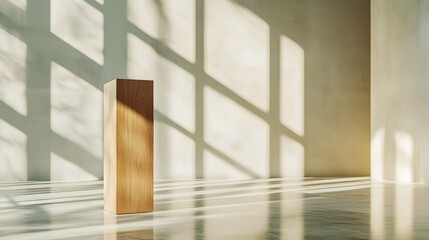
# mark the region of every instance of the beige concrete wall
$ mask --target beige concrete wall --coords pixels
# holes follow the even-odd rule
[[[279,173],[273,168],[272,175],[277,176],[347,176],[370,175],[370,156],[370,117],[369,113],[370,103],[369,95],[370,79],[370,22],[369,1],[343,1],[329,0],[327,1],[261,1],[253,8],[269,24],[271,37],[271,73],[271,107],[270,118],[273,123],[279,118],[281,125],[271,124],[270,151],[273,167],[279,169]],[[277,133],[281,141],[277,142]],[[275,39],[280,35],[280,41]],[[261,14],[257,11],[261,7]],[[300,81],[302,88],[298,87]]]
[[[413,0],[409,1],[393,0],[376,0],[371,2],[371,58],[372,62],[371,69],[371,157],[372,169],[371,174],[374,179],[389,180],[400,182],[428,182],[429,178],[428,164],[429,150],[429,124],[429,93],[429,13],[429,0]]]
[[[337,1],[331,0],[329,1],[310,1],[308,17],[309,25],[309,33],[307,37],[308,46],[306,50],[306,119],[306,176],[356,176],[369,175],[370,171],[370,131],[370,117],[369,113],[370,103],[370,36],[369,1]]]
[[[191,179],[196,177],[215,178],[297,177],[308,176],[356,176],[369,174],[369,0],[159,0],[131,0],[127,1],[105,0],[35,1],[1,0],[0,5],[0,62],[0,180],[38,179],[53,180],[85,180],[102,178],[102,85],[113,78],[155,79],[155,178]]]

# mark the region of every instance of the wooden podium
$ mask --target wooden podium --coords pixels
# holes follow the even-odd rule
[[[104,85],[104,210],[117,214],[148,212],[153,211],[153,123],[153,81],[149,80],[139,80],[117,79],[109,82]]]

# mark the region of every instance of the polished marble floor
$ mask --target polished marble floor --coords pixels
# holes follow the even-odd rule
[[[363,176],[363,178],[329,178],[273,179],[184,181],[160,181],[155,184],[155,213],[133,214],[116,216],[103,211],[103,183],[99,181],[71,183],[39,182],[0,183],[0,239],[181,239],[309,239],[429,239],[429,185],[398,185],[375,182]]]

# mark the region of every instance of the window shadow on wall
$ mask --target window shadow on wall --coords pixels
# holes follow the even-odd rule
[[[360,151],[349,146],[362,144],[345,144],[336,157],[331,155],[334,143],[359,141],[367,136],[343,130],[352,127],[362,128],[361,121],[351,121],[367,103],[360,105],[359,98],[366,97],[367,83],[365,74],[353,76],[362,78],[355,87],[362,90],[349,99],[345,96],[350,92],[340,84],[344,75],[333,72],[342,58],[328,51],[338,47],[333,39],[347,45],[351,42],[343,32],[332,36],[338,26],[326,27],[342,16],[340,11],[330,11],[316,4],[313,9],[308,2],[297,1],[277,2],[249,1],[188,1],[183,7],[162,1],[122,2],[106,1],[102,4],[89,0],[69,4],[65,8],[47,1],[19,6],[9,1],[4,1],[1,22],[3,30],[25,46],[24,66],[15,65],[18,73],[10,74],[13,83],[20,70],[26,73],[19,78],[24,84],[25,113],[2,97],[2,119],[12,131],[18,131],[14,145],[25,145],[25,151],[19,171],[26,168],[28,173],[20,172],[21,179],[53,179],[73,168],[78,179],[102,178],[101,86],[107,81],[117,77],[138,76],[142,78],[155,77],[157,101],[155,117],[159,127],[156,131],[157,141],[156,147],[160,178],[212,178],[299,177],[316,173],[315,167],[321,169],[319,175],[332,175],[338,171],[337,166],[324,167],[324,162],[329,158],[347,159],[346,153]],[[138,12],[150,9],[151,24],[143,24],[132,13],[134,8]],[[339,101],[345,98],[361,107],[357,110],[346,110],[351,107]],[[345,161],[338,168],[364,167]],[[325,30],[312,29],[315,18]],[[7,156],[8,165],[15,156],[13,152]],[[359,3],[341,8],[365,7]],[[349,24],[355,24],[361,19],[351,19]],[[180,38],[182,32],[193,38]],[[360,64],[362,54],[353,60]],[[356,69],[366,69],[365,62]],[[3,83],[4,88],[10,88],[10,83]],[[186,174],[174,173],[178,169]],[[154,8],[142,8],[145,4]],[[59,173],[53,175],[53,169]],[[360,41],[365,42],[365,35]]]

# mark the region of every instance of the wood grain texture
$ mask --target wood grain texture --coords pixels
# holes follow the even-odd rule
[[[117,214],[143,212],[153,211],[153,81],[133,80],[118,79],[116,81],[116,101],[115,105],[116,123],[116,138],[115,147],[116,151],[115,162],[116,166],[115,199],[115,209],[108,209],[109,204],[106,204],[106,210]],[[106,194],[110,192],[106,189]],[[113,182],[108,180],[107,183]]]

